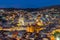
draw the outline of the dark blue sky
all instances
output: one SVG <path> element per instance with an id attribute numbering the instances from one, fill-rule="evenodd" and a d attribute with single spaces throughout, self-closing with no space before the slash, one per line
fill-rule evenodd
<path id="1" fill-rule="evenodd" d="M 0 8 L 12 8 L 10 7 L 19 8 L 38 8 L 39 7 L 40 8 L 41 7 L 54 5 L 60 5 L 60 0 L 0 0 Z"/>

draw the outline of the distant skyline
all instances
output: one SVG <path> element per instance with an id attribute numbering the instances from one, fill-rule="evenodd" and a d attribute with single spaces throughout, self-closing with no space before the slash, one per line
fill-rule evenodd
<path id="1" fill-rule="evenodd" d="M 60 0 L 0 0 L 0 8 L 38 8 L 50 6 L 56 5 L 60 5 Z"/>

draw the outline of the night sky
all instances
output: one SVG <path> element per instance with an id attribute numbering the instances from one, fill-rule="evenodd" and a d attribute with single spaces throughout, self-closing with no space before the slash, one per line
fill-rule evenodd
<path id="1" fill-rule="evenodd" d="M 56 5 L 60 5 L 60 0 L 0 0 L 0 8 L 37 8 L 49 6 Z"/>

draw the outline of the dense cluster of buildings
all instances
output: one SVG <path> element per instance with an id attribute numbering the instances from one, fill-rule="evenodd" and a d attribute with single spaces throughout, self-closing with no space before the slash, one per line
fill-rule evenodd
<path id="1" fill-rule="evenodd" d="M 0 9 L 0 30 L 1 30 L 1 33 L 0 34 L 3 34 L 0 36 L 0 40 L 54 40 L 55 38 L 52 37 L 50 36 L 52 35 L 52 32 L 53 30 L 58 29 L 60 28 L 60 11 L 59 8 L 47 8 L 47 9 L 35 10 L 35 11 L 26 11 L 26 10 L 12 10 L 12 11 L 9 11 L 9 10 Z M 8 31 L 8 33 L 6 31 Z M 7 30 L 6 29 L 7 29 Z M 50 38 L 51 37 L 51 38 Z"/>

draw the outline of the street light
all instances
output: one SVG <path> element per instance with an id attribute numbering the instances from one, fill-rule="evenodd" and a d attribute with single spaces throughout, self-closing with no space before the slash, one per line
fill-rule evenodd
<path id="1" fill-rule="evenodd" d="M 58 37 L 57 35 L 56 40 L 60 40 L 59 35 Z"/>

